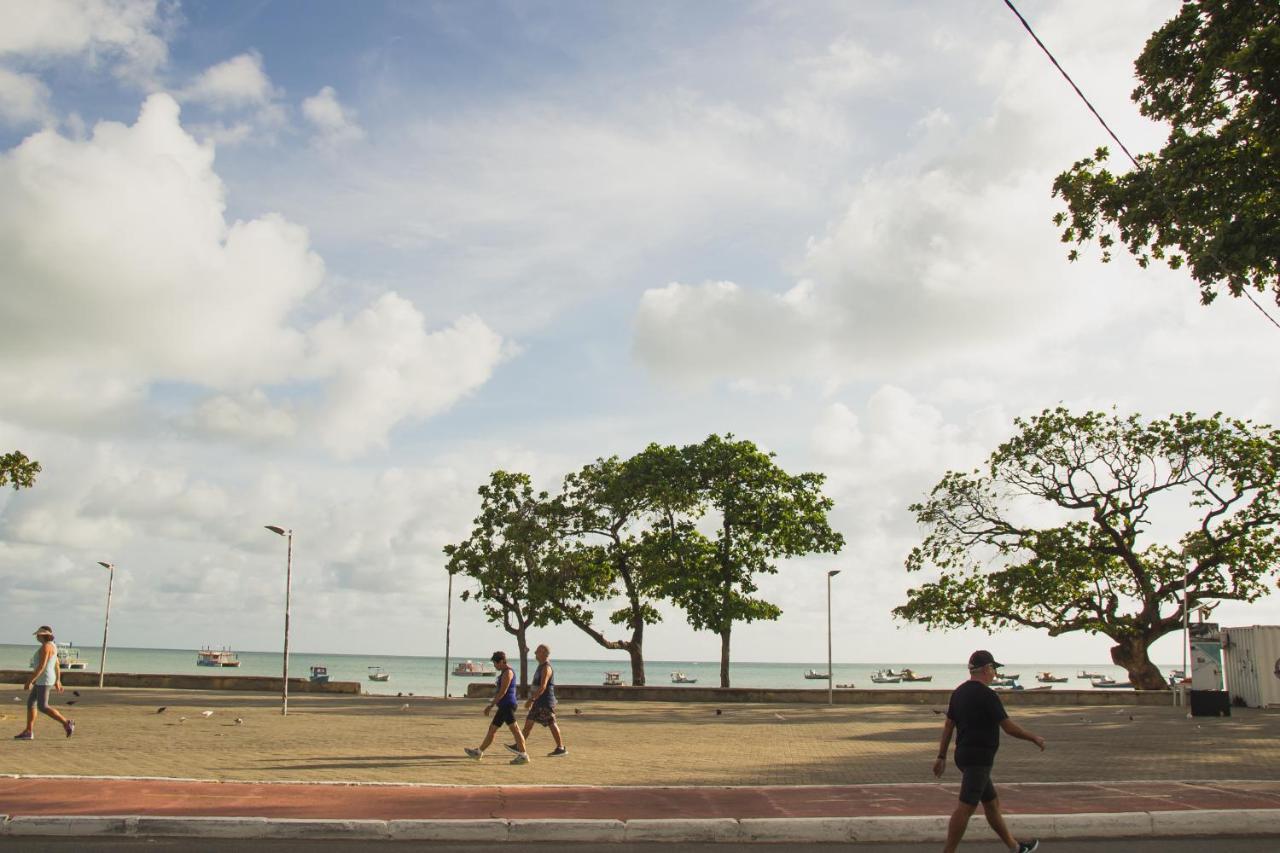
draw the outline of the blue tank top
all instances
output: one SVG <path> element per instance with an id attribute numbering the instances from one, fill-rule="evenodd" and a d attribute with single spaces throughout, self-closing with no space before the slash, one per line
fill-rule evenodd
<path id="1" fill-rule="evenodd" d="M 516 707 L 518 704 L 516 683 L 513 670 L 503 670 L 499 675 L 495 683 L 495 687 L 501 687 L 502 679 L 508 672 L 511 672 L 511 680 L 507 690 L 497 703 L 499 706 L 512 707 Z"/>
<path id="2" fill-rule="evenodd" d="M 543 677 L 545 671 L 550 670 L 551 674 L 546 686 L 546 690 L 538 698 L 535 704 L 555 707 L 556 703 L 556 699 L 554 691 L 554 669 L 547 664 L 539 664 L 536 669 L 531 687 L 531 690 L 535 691 L 541 686 Z"/>

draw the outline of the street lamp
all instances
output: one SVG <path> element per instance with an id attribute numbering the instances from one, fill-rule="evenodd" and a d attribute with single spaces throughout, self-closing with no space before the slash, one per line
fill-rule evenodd
<path id="1" fill-rule="evenodd" d="M 104 622 L 104 636 L 102 644 L 98 687 L 103 688 L 104 682 L 110 608 L 114 576 L 114 565 L 108 562 L 98 561 L 98 564 L 109 571 L 109 581 Z"/>
<path id="2" fill-rule="evenodd" d="M 452 581 L 453 573 L 451 570 L 448 574 L 447 609 L 446 628 L 445 660 L 444 687 L 443 699 L 449 698 L 448 688 L 450 655 L 451 606 L 452 598 Z"/>
<path id="3" fill-rule="evenodd" d="M 832 653 L 831 610 L 831 578 L 840 573 L 841 570 L 829 570 L 827 574 L 827 595 L 828 659 L 828 697 L 829 705 L 833 705 L 833 686 Z"/>
<path id="4" fill-rule="evenodd" d="M 283 666 L 282 685 L 282 715 L 287 715 L 288 709 L 289 636 L 290 615 L 291 563 L 293 530 L 274 525 L 268 525 L 264 528 L 287 538 L 286 589 L 284 623 Z"/>

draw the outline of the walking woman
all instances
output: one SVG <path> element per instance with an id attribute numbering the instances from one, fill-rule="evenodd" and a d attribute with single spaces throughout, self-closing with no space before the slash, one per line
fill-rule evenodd
<path id="1" fill-rule="evenodd" d="M 27 704 L 26 729 L 13 738 L 17 740 L 34 740 L 33 730 L 37 709 L 59 722 L 63 727 L 66 737 L 72 737 L 76 724 L 48 705 L 48 695 L 51 688 L 60 693 L 63 689 L 59 662 L 52 629 L 48 626 L 41 626 L 34 634 L 41 645 L 32 658 L 32 674 L 25 686 L 29 693 Z"/>

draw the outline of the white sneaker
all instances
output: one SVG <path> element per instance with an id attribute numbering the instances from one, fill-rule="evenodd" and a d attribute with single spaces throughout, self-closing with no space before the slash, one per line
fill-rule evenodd
<path id="1" fill-rule="evenodd" d="M 465 753 L 470 757 L 474 759 L 480 759 L 483 755 L 483 751 L 479 749 L 475 748 L 464 748 Z"/>
<path id="2" fill-rule="evenodd" d="M 529 763 L 530 759 L 527 753 L 518 753 L 509 763 L 515 765 L 520 765 Z"/>

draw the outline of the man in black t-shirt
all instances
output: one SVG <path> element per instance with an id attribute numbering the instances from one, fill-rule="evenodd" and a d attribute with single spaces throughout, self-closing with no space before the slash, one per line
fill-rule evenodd
<path id="1" fill-rule="evenodd" d="M 1000 665 L 987 650 L 973 652 L 969 660 L 970 678 L 952 692 L 937 758 L 933 767 L 934 776 L 941 777 L 945 769 L 947 753 L 953 732 L 957 732 L 955 762 L 962 773 L 959 803 L 950 820 L 944 853 L 954 853 L 977 806 L 981 803 L 988 823 L 1012 853 L 1031 853 L 1039 848 L 1038 839 L 1020 843 L 1010 834 L 1000 811 L 998 797 L 990 777 L 1002 729 L 1011 736 L 1035 743 L 1042 751 L 1046 748 L 1044 738 L 1029 732 L 1010 720 L 999 697 L 989 686 Z"/>

